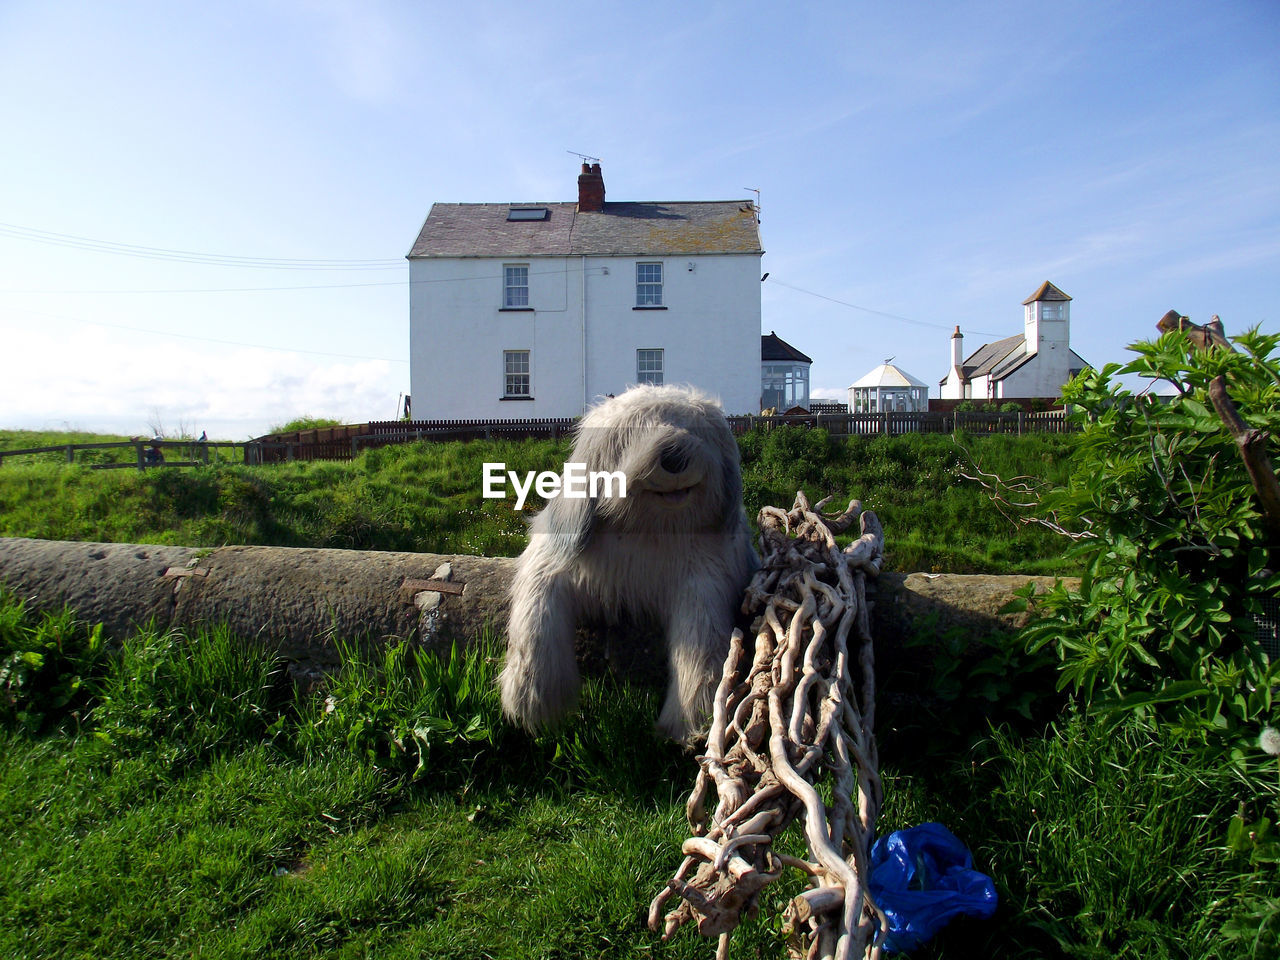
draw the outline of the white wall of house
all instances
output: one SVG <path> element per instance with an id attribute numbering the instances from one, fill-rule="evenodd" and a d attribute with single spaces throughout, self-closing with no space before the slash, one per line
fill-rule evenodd
<path id="1" fill-rule="evenodd" d="M 411 389 L 414 419 L 498 419 L 577 416 L 600 396 L 621 392 L 637 381 L 637 349 L 662 350 L 663 383 L 689 383 L 719 398 L 728 413 L 758 412 L 760 396 L 760 258 L 759 254 L 647 257 L 420 258 L 410 260 L 410 337 Z M 636 262 L 663 263 L 663 309 L 636 309 Z M 505 399 L 504 351 L 529 350 L 529 399 Z M 503 310 L 504 265 L 528 264 L 530 310 Z"/>
<path id="2" fill-rule="evenodd" d="M 1071 301 L 1036 301 L 1024 307 L 1024 337 L 1028 352 L 1035 354 L 1031 360 L 1004 379 L 1001 395 L 1007 397 L 1059 397 L 1062 385 L 1070 379 L 1071 353 L 1069 342 Z"/>
<path id="3" fill-rule="evenodd" d="M 939 386 L 939 397 L 944 400 L 957 399 L 966 399 L 972 395 L 972 384 L 962 382 L 958 372 L 953 368 L 949 373 L 945 381 L 941 382 Z"/>

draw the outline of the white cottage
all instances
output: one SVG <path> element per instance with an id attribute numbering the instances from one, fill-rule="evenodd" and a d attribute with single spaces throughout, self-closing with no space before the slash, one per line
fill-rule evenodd
<path id="1" fill-rule="evenodd" d="M 410 347 L 412 412 L 416 419 L 496 419 L 577 416 L 598 398 L 640 382 L 690 384 L 720 398 L 728 414 L 757 412 L 760 400 L 760 240 L 755 208 L 749 200 L 702 202 L 606 202 L 600 164 L 582 164 L 577 203 L 434 203 L 410 253 Z"/>
<path id="2" fill-rule="evenodd" d="M 889 358 L 857 381 L 848 388 L 848 407 L 851 412 L 860 413 L 891 412 L 919 412 L 928 410 L 928 385 L 889 362 L 894 358 Z"/>
<path id="3" fill-rule="evenodd" d="M 1022 333 L 983 346 L 964 358 L 963 336 L 958 325 L 950 340 L 950 368 L 939 384 L 940 399 L 986 401 L 1010 398 L 1055 398 L 1060 396 L 1062 385 L 1089 365 L 1070 348 L 1070 297 L 1047 280 L 1024 303 L 1024 329 Z"/>

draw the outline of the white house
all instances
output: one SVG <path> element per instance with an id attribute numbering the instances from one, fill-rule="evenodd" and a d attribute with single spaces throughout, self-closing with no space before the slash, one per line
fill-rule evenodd
<path id="1" fill-rule="evenodd" d="M 940 382 L 940 398 L 946 400 L 970 399 L 984 401 L 1008 398 L 1054 398 L 1060 396 L 1062 385 L 1089 365 L 1070 348 L 1070 297 L 1047 280 L 1024 303 L 1024 329 L 1022 333 L 983 346 L 964 358 L 963 336 L 958 325 L 952 335 L 948 372 Z"/>
<path id="2" fill-rule="evenodd" d="M 800 406 L 808 411 L 810 404 L 809 385 L 812 359 L 779 337 L 773 331 L 761 337 L 761 351 L 762 371 L 760 409 L 773 409 L 783 413 Z"/>
<path id="3" fill-rule="evenodd" d="M 582 164 L 577 203 L 434 203 L 410 253 L 410 348 L 412 412 L 414 419 L 494 419 L 577 416 L 598 398 L 641 382 L 690 384 L 718 397 L 729 414 L 757 412 L 760 399 L 760 240 L 755 208 L 749 200 L 702 202 L 606 202 L 600 164 Z"/>
<path id="4" fill-rule="evenodd" d="M 889 358 L 858 380 L 848 388 L 848 407 L 851 412 L 919 412 L 928 410 L 928 385 L 891 363 Z"/>

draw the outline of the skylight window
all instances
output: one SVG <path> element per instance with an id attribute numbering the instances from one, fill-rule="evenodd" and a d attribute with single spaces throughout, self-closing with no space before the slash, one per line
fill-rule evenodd
<path id="1" fill-rule="evenodd" d="M 509 209 L 507 221 L 540 221 L 548 219 L 549 215 L 549 210 L 545 207 L 513 207 Z"/>

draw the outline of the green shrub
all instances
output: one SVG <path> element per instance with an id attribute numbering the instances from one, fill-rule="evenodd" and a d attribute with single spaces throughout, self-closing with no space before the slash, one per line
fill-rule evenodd
<path id="1" fill-rule="evenodd" d="M 904 639 L 900 650 L 894 650 L 877 674 L 881 703 L 878 723 L 883 755 L 896 757 L 895 763 L 906 764 L 967 751 L 994 726 L 1020 730 L 1042 729 L 1064 707 L 1065 697 L 1055 693 L 1056 657 L 1048 651 L 1029 653 L 1016 631 L 979 632 L 968 626 L 956 625 L 943 629 L 936 614 L 917 621 L 913 635 Z"/>
<path id="2" fill-rule="evenodd" d="M 496 686 L 496 663 L 500 654 L 491 635 L 468 647 L 453 646 L 447 657 L 403 641 L 378 651 L 340 642 L 341 667 L 325 680 L 320 695 L 304 694 L 298 706 L 301 719 L 296 742 L 305 755 L 339 746 L 393 773 L 418 778 L 430 774 L 434 779 L 472 770 L 478 760 L 490 755 L 510 729 L 503 724 Z"/>
<path id="3" fill-rule="evenodd" d="M 27 609 L 26 603 L 0 587 L 0 725 L 20 727 L 33 734 L 41 733 L 88 703 L 90 682 L 103 671 L 106 659 L 101 624 L 92 627 L 81 622 L 70 611 L 36 614 Z"/>
<path id="4" fill-rule="evenodd" d="M 343 425 L 343 420 L 305 415 L 282 424 L 270 426 L 268 434 L 283 434 L 316 429 L 321 429 Z"/>
<path id="5" fill-rule="evenodd" d="M 1280 427 L 1280 335 L 1262 336 L 1256 330 L 1234 339 L 1244 351 L 1196 350 L 1185 332 L 1168 333 L 1155 342 L 1134 344 L 1138 357 L 1123 367 L 1110 363 L 1099 371 L 1086 371 L 1064 389 L 1064 399 L 1076 406 L 1083 428 L 1070 481 L 1043 497 L 1042 509 L 1082 535 L 1073 551 L 1085 570 L 1079 589 L 1060 587 L 1038 600 L 1025 596 L 1043 618 L 1026 633 L 1032 649 L 1054 648 L 1062 658 L 1062 681 L 1096 711 L 1152 715 L 1195 739 L 1227 738 L 1242 756 L 1253 750 L 1260 727 L 1278 719 L 1272 692 L 1280 682 L 1280 664 L 1268 660 L 1252 622 L 1262 600 L 1280 595 L 1280 545 L 1269 537 L 1253 486 L 1231 434 L 1206 400 L 1210 380 L 1221 374 L 1246 423 L 1272 437 Z M 1169 380 L 1179 393 L 1170 399 L 1129 391 L 1113 378 L 1127 374 Z"/>

